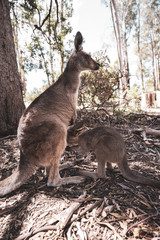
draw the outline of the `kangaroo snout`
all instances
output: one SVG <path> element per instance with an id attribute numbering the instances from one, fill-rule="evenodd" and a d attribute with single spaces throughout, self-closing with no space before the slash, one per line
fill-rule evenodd
<path id="1" fill-rule="evenodd" d="M 100 66 L 100 64 L 91 58 L 91 61 L 90 70 L 98 70 Z"/>
<path id="2" fill-rule="evenodd" d="M 96 64 L 95 70 L 98 70 L 100 67 L 100 65 L 97 61 Z"/>

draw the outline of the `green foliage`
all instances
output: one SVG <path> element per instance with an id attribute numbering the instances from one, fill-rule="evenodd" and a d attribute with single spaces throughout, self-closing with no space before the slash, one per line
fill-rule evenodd
<path id="1" fill-rule="evenodd" d="M 56 76 L 55 75 L 63 70 L 65 61 L 68 57 L 70 45 L 70 43 L 66 41 L 67 36 L 72 30 L 70 23 L 70 19 L 73 13 L 72 0 L 64 1 L 66 0 L 55 1 L 47 0 L 49 1 L 37 0 L 22 0 L 21 4 L 15 3 L 13 9 L 12 7 L 13 12 L 12 17 L 14 23 L 18 24 L 13 26 L 18 29 L 17 36 L 22 36 L 23 41 L 17 41 L 19 52 L 21 56 L 21 61 L 19 64 L 21 68 L 26 73 L 35 69 L 43 69 L 46 74 L 48 85 L 55 81 Z"/>
<path id="2" fill-rule="evenodd" d="M 118 76 L 119 74 L 117 70 L 114 70 L 109 66 L 108 61 L 109 61 L 106 52 L 101 51 L 96 54 L 96 57 L 101 65 L 100 69 L 98 71 L 88 72 L 84 72 L 81 76 L 81 81 L 82 79 L 81 86 L 79 96 L 79 104 L 80 106 L 92 108 L 93 107 L 105 107 L 109 99 L 113 98 L 114 94 L 118 88 L 119 86 L 119 80 Z"/>
<path id="3" fill-rule="evenodd" d="M 117 103 L 113 109 L 113 114 L 119 116 L 124 115 L 131 112 L 141 112 L 141 92 L 140 87 L 137 86 L 137 84 L 133 84 L 133 86 L 129 89 L 127 89 L 127 96 L 125 100 L 124 98 L 122 102 L 121 99 L 118 98 L 118 94 L 114 99 L 114 101 L 118 103 L 118 105 Z"/>

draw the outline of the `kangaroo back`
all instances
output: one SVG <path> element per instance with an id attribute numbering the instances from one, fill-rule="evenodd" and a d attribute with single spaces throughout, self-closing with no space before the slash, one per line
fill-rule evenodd
<path id="1" fill-rule="evenodd" d="M 149 185 L 159 188 L 160 188 L 160 182 L 155 180 L 149 179 L 148 177 L 144 177 L 131 170 L 129 167 L 126 155 L 126 153 L 122 161 L 118 162 L 118 166 L 120 170 L 120 171 L 125 178 L 131 181 L 142 184 Z"/>

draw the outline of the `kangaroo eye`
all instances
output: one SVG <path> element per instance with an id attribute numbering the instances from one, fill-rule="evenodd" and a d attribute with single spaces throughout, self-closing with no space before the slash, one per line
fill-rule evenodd
<path id="1" fill-rule="evenodd" d="M 87 60 L 91 57 L 89 55 L 85 55 L 85 57 Z"/>

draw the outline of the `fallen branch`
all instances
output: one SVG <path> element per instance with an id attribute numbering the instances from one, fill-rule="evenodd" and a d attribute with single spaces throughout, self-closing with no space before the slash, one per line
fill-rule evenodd
<path id="1" fill-rule="evenodd" d="M 0 138 L 0 141 L 7 140 L 5 139 L 15 138 L 18 136 L 16 135 L 8 135 L 8 136 Z"/>
<path id="2" fill-rule="evenodd" d="M 51 230 L 57 230 L 57 226 L 56 225 L 54 226 L 48 225 L 50 226 L 45 226 L 38 229 L 29 233 L 23 235 L 15 239 L 16 240 L 24 240 L 25 239 L 26 240 L 31 237 L 35 235 L 40 232 L 43 232 Z"/>
<path id="3" fill-rule="evenodd" d="M 64 229 L 66 226 L 71 217 L 75 211 L 79 208 L 82 203 L 80 202 L 76 202 L 74 203 L 67 209 L 62 212 L 59 217 L 59 221 L 58 228 L 60 229 Z M 86 192 L 84 192 L 78 199 L 80 200 L 86 197 Z"/>
<path id="4" fill-rule="evenodd" d="M 142 132 L 144 134 L 152 135 L 156 136 L 160 136 L 160 130 L 153 129 L 149 128 L 144 128 L 146 127 L 142 128 L 133 130 L 131 131 L 135 132 L 139 133 L 137 132 Z"/>
<path id="5" fill-rule="evenodd" d="M 70 225 L 71 224 L 75 221 L 76 221 L 81 217 L 87 212 L 90 211 L 103 202 L 103 199 L 100 199 L 100 200 L 96 202 L 89 207 L 83 211 L 77 216 L 72 219 L 66 226 Z"/>
<path id="6" fill-rule="evenodd" d="M 50 225 L 42 227 L 36 230 L 18 237 L 14 240 L 26 240 L 31 237 L 40 232 L 42 232 L 50 230 L 57 230 L 59 231 L 63 229 L 67 224 L 69 220 L 75 211 L 80 207 L 81 203 L 82 202 L 76 202 L 68 208 L 63 211 L 58 215 L 56 220 L 50 221 L 50 224 L 53 224 L 59 221 L 56 225 Z M 85 197 L 86 196 L 86 192 L 85 192 L 77 199 L 81 199 Z"/>

